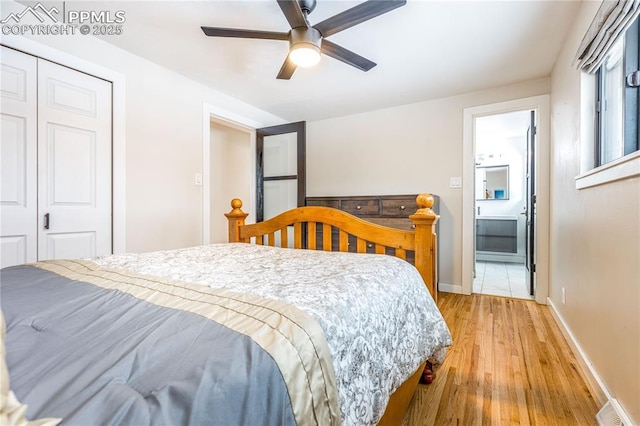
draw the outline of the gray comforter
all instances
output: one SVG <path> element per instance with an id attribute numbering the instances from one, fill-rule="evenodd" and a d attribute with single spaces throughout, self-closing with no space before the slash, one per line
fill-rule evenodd
<path id="1" fill-rule="evenodd" d="M 340 419 L 335 397 L 325 391 L 335 386 L 321 358 L 327 356 L 320 330 L 300 312 L 249 296 L 185 285 L 169 280 L 157 280 L 117 271 L 103 270 L 87 261 L 56 262 L 2 269 L 0 278 L 2 309 L 7 325 L 6 344 L 11 387 L 18 399 L 28 405 L 27 418 L 60 417 L 64 424 L 85 425 L 182 425 L 339 424 Z M 251 337 L 232 329 L 241 329 Z"/>

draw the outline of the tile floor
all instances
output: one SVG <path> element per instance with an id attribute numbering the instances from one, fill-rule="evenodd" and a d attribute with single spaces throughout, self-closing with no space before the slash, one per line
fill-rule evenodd
<path id="1" fill-rule="evenodd" d="M 501 296 L 528 299 L 534 299 L 529 293 L 526 282 L 526 275 L 527 271 L 524 264 L 498 262 L 478 261 L 476 264 L 476 277 L 473 283 L 473 292 L 476 293 Z"/>

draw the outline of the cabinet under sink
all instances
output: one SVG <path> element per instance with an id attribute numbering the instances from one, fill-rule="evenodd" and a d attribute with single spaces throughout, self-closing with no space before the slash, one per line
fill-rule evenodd
<path id="1" fill-rule="evenodd" d="M 476 250 L 483 252 L 504 253 L 515 254 L 518 252 L 517 229 L 518 222 L 516 217 L 508 216 L 478 216 L 476 219 Z"/>

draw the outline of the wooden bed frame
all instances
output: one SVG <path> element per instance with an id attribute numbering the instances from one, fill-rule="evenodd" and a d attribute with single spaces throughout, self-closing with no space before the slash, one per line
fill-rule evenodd
<path id="1" fill-rule="evenodd" d="M 375 253 L 385 254 L 390 250 L 398 257 L 405 259 L 407 250 L 415 252 L 415 265 L 422 277 L 433 299 L 437 301 L 437 260 L 435 224 L 439 218 L 431 209 L 435 199 L 429 194 L 421 194 L 416 198 L 418 209 L 415 214 L 409 216 L 413 224 L 414 231 L 407 231 L 386 227 L 368 222 L 342 211 L 328 207 L 300 207 L 283 213 L 269 220 L 255 224 L 245 225 L 245 219 L 249 215 L 241 210 L 242 204 L 241 199 L 233 199 L 231 203 L 232 211 L 224 215 L 229 219 L 229 242 L 238 242 L 264 244 L 275 247 L 278 234 L 281 247 L 289 248 L 289 236 L 288 227 L 293 225 L 293 249 L 317 249 L 317 230 L 322 228 L 322 250 L 346 252 L 350 251 L 349 236 L 355 237 L 356 244 L 355 251 L 359 253 L 366 253 L 368 248 L 373 248 Z M 392 395 L 384 415 L 378 425 L 401 425 L 424 368 L 424 364 L 402 385 Z M 338 245 L 334 248 L 333 237 L 337 228 Z"/>

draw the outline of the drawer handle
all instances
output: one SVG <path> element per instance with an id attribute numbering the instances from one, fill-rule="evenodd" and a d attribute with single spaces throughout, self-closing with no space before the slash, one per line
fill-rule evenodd
<path id="1" fill-rule="evenodd" d="M 400 210 L 405 210 L 405 206 L 403 205 L 401 205 L 400 208 Z"/>
<path id="2" fill-rule="evenodd" d="M 416 225 L 414 224 L 413 223 L 411 227 L 414 229 L 416 228 Z"/>
<path id="3" fill-rule="evenodd" d="M 360 210 L 361 208 L 361 206 L 359 205 L 355 207 L 357 208 L 355 209 Z"/>
<path id="4" fill-rule="evenodd" d="M 373 246 L 374 245 L 370 243 L 368 244 L 367 245 L 368 248 L 372 248 Z"/>

